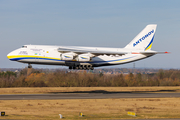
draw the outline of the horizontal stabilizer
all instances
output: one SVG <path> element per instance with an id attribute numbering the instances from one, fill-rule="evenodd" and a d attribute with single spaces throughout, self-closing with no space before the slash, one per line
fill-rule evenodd
<path id="1" fill-rule="evenodd" d="M 169 52 L 165 51 L 167 52 L 163 52 L 151 51 L 144 51 L 142 52 L 132 52 L 132 54 L 164 54 L 171 53 Z"/>

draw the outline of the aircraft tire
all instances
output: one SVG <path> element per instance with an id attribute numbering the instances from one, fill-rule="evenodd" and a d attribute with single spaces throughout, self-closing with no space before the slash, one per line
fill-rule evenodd
<path id="1" fill-rule="evenodd" d="M 32 68 L 32 65 L 30 64 L 28 64 L 28 68 Z"/>
<path id="2" fill-rule="evenodd" d="M 77 66 L 74 68 L 78 70 L 80 68 Z"/>
<path id="3" fill-rule="evenodd" d="M 84 68 L 81 66 L 79 66 L 79 69 L 82 70 Z"/>
<path id="4" fill-rule="evenodd" d="M 89 68 L 92 70 L 94 70 L 94 67 Z"/>

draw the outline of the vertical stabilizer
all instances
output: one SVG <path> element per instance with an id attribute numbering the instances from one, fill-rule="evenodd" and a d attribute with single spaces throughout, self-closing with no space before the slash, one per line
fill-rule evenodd
<path id="1" fill-rule="evenodd" d="M 129 44 L 125 46 L 125 48 L 138 50 L 142 50 L 147 51 L 145 50 L 151 49 L 155 33 L 157 25 L 155 24 L 152 24 L 148 25 L 134 38 Z"/>

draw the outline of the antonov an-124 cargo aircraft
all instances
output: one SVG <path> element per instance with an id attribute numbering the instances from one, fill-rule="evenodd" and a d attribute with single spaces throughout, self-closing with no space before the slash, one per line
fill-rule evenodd
<path id="1" fill-rule="evenodd" d="M 166 52 L 160 52 L 152 51 L 151 49 L 156 29 L 157 24 L 150 24 L 145 27 L 132 41 L 123 48 L 116 48 L 94 47 L 90 47 L 68 46 L 57 46 L 35 45 L 23 45 L 22 47 L 11 52 L 7 55 L 8 59 L 24 63 L 28 63 L 28 67 L 31 68 L 31 64 L 36 64 L 55 65 L 62 65 L 67 66 L 70 68 L 68 69 L 93 70 L 95 66 L 96 67 L 103 66 L 116 65 L 123 64 L 136 61 L 139 60 L 149 57 L 158 53 L 168 53 Z"/>

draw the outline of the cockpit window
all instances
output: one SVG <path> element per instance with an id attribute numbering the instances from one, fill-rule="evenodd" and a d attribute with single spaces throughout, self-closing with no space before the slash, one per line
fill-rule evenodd
<path id="1" fill-rule="evenodd" d="M 27 46 L 22 46 L 22 48 L 27 48 Z"/>

